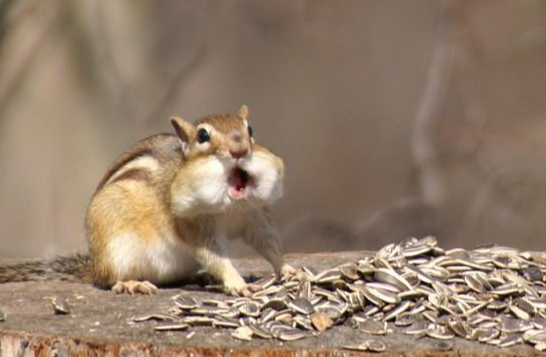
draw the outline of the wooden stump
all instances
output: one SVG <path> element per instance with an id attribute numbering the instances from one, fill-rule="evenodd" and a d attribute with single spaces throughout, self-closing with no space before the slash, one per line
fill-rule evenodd
<path id="1" fill-rule="evenodd" d="M 337 326 L 319 335 L 292 342 L 285 342 L 255 338 L 248 343 L 231 338 L 232 330 L 207 327 L 191 328 L 195 333 L 191 339 L 187 338 L 189 331 L 155 332 L 152 327 L 154 322 L 135 323 L 132 318 L 154 312 L 165 312 L 174 305 L 171 297 L 189 289 L 198 299 L 217 297 L 221 294 L 205 291 L 197 287 L 164 288 L 155 296 L 138 296 L 118 295 L 83 284 L 52 281 L 43 282 L 12 283 L 0 285 L 0 308 L 7 316 L 5 321 L 0 323 L 0 356 L 171 356 L 175 355 L 188 356 L 339 356 L 373 355 L 369 352 L 357 352 L 345 350 L 341 346 L 358 343 L 369 336 L 347 326 Z M 394 333 L 376 338 L 387 343 L 387 350 L 380 356 L 533 356 L 538 354 L 531 346 L 518 345 L 510 348 L 499 348 L 457 338 L 451 341 L 452 349 L 445 351 L 447 343 L 429 338 L 416 339 L 410 336 Z M 343 252 L 345 253 L 298 254 L 288 255 L 287 259 L 294 267 L 311 266 L 320 270 L 344 262 L 353 260 L 366 252 Z M 262 258 L 235 260 L 235 266 L 246 276 L 258 276 L 271 273 L 270 267 Z M 52 296 L 65 297 L 71 306 L 71 313 L 67 315 L 55 315 L 50 302 Z"/>

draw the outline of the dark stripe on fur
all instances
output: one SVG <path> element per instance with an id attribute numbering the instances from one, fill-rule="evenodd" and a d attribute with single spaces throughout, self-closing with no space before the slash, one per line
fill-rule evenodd
<path id="1" fill-rule="evenodd" d="M 113 183 L 124 180 L 130 180 L 145 181 L 148 179 L 148 175 L 146 171 L 142 169 L 140 169 L 134 168 L 136 169 L 131 169 L 126 171 L 122 174 L 114 179 L 111 183 Z"/>
<path id="2" fill-rule="evenodd" d="M 95 192 L 97 192 L 104 187 L 104 186 L 113 175 L 125 165 L 134 160 L 144 156 L 149 156 L 154 157 L 154 153 L 152 149 L 148 148 L 140 148 L 136 147 L 136 148 L 125 153 L 114 162 L 110 167 L 104 176 L 101 180 Z"/>

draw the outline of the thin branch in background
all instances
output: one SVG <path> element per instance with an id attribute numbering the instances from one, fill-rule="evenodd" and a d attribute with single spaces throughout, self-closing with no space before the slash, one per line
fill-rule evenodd
<path id="1" fill-rule="evenodd" d="M 476 156 L 483 148 L 484 142 L 479 139 L 484 133 L 489 121 L 489 115 L 485 107 L 481 101 L 481 95 L 480 91 L 476 89 L 476 84 L 471 77 L 470 79 L 458 81 L 459 89 L 459 94 L 461 95 L 465 121 L 470 122 L 476 135 L 464 137 L 466 151 L 462 153 L 463 159 L 470 159 Z M 457 59 L 466 70 L 471 70 L 476 67 L 476 63 L 484 56 L 485 50 L 485 45 L 478 35 L 469 15 L 472 8 L 471 3 L 467 3 L 458 13 L 458 37 L 459 51 L 457 55 Z"/>
<path id="2" fill-rule="evenodd" d="M 538 237 L 540 230 L 525 213 L 518 210 L 514 203 L 509 198 L 509 192 L 503 186 L 502 182 L 510 172 L 509 170 L 502 170 L 488 176 L 483 183 L 466 210 L 466 215 L 462 221 L 459 231 L 459 237 L 463 237 L 463 234 L 474 233 L 480 230 L 480 226 L 485 222 L 491 222 L 501 229 L 498 231 L 504 231 L 511 228 L 518 232 L 518 236 L 520 240 L 532 239 L 534 237 Z M 493 220 L 484 219 L 484 214 L 490 216 Z M 509 186 L 514 186 L 513 181 Z M 503 217 L 497 217 L 500 213 Z M 484 236 L 491 236 L 489 233 Z M 519 177 L 518 181 L 523 179 Z"/>
<path id="3" fill-rule="evenodd" d="M 360 242 L 364 241 L 373 244 L 373 242 L 382 241 L 386 239 L 399 240 L 403 239 L 409 236 L 414 236 L 434 234 L 438 234 L 439 225 L 436 219 L 437 215 L 429 207 L 425 205 L 421 197 L 416 196 L 399 199 L 392 204 L 375 212 L 363 222 L 357 225 L 354 230 L 352 236 Z M 371 246 L 366 243 L 366 247 Z"/>
<path id="4" fill-rule="evenodd" d="M 126 102 L 129 85 L 125 80 L 121 73 L 113 54 L 109 28 L 106 16 L 105 4 L 108 2 L 107 1 L 96 2 L 97 29 L 102 45 L 103 46 L 97 46 L 97 49 L 102 49 L 102 58 L 104 66 L 104 70 L 108 73 L 106 77 L 110 82 L 116 86 L 115 92 L 120 95 L 122 102 Z"/>
<path id="5" fill-rule="evenodd" d="M 441 217 L 448 198 L 448 190 L 439 160 L 439 155 L 434 138 L 436 125 L 441 118 L 441 111 L 445 107 L 456 47 L 454 43 L 455 31 L 454 11 L 456 10 L 456 0 L 444 0 L 441 5 L 440 13 L 432 58 L 422 99 L 418 109 L 412 135 L 412 154 L 419 181 L 419 195 L 415 197 L 408 197 L 400 199 L 389 206 L 378 211 L 355 229 L 355 236 L 367 240 L 372 240 L 387 228 L 395 232 L 400 230 L 404 234 L 414 234 L 424 231 L 431 234 L 439 228 L 437 219 Z"/>
<path id="6" fill-rule="evenodd" d="M 435 126 L 441 118 L 440 114 L 445 105 L 447 96 L 455 51 L 454 38 L 454 22 L 453 15 L 456 1 L 444 0 L 442 4 L 442 9 L 431 62 L 428 73 L 424 93 L 417 114 L 415 124 L 413 129 L 412 152 L 414 163 L 417 167 L 421 195 L 424 202 L 431 207 L 440 208 L 445 206 L 448 198 L 448 191 L 438 159 L 439 154 L 434 141 Z"/>
<path id="7" fill-rule="evenodd" d="M 54 29 L 58 18 L 58 11 L 52 11 L 53 15 L 48 19 L 46 24 L 42 26 L 42 31 L 39 31 L 39 36 L 33 40 L 29 50 L 24 54 L 23 54 L 16 71 L 7 79 L 3 77 L 3 84 L 0 88 L 0 118 L 2 118 L 3 114 L 9 106 L 8 104 L 17 96 L 24 83 L 27 83 L 27 77 L 38 61 L 41 58 L 39 54 L 44 48 L 50 44 L 48 40 Z M 24 25 L 25 23 L 23 19 L 19 19 L 16 24 Z M 0 46 L 5 46 L 5 41 L 0 42 Z M 4 61 L 0 56 L 0 64 Z M 3 33 L 3 37 L 7 35 L 7 32 Z M 3 53 L 0 47 L 0 55 Z"/>
<path id="8" fill-rule="evenodd" d="M 202 44 L 195 55 L 189 63 L 181 67 L 178 71 L 172 78 L 167 86 L 167 88 L 161 98 L 153 107 L 143 121 L 148 122 L 155 118 L 162 117 L 162 114 L 167 106 L 176 96 L 178 92 L 183 85 L 191 76 L 195 71 L 205 63 L 207 55 L 207 48 L 205 44 Z"/>
<path id="9" fill-rule="evenodd" d="M 11 7 L 12 7 L 16 0 L 0 0 L 0 44 L 5 33 L 7 29 L 7 16 Z"/>
<path id="10" fill-rule="evenodd" d="M 546 27 L 539 26 L 497 47 L 489 48 L 483 44 L 483 37 L 476 35 L 477 31 L 469 16 L 475 6 L 480 6 L 480 2 L 465 1 L 466 6 L 464 7 L 466 11 L 459 18 L 460 24 L 459 28 L 462 36 L 462 43 L 465 48 L 466 53 L 478 61 L 484 59 L 500 59 L 513 56 L 516 54 L 543 47 L 546 43 Z M 546 15 L 546 7 L 542 9 L 543 15 Z M 540 2 L 536 4 L 544 5 L 546 2 Z"/>
<path id="11" fill-rule="evenodd" d="M 480 218 L 481 220 L 480 213 L 486 209 L 494 196 L 495 192 L 495 183 L 499 176 L 497 175 L 490 175 L 482 184 L 476 195 L 475 195 L 473 200 L 470 201 L 465 213 L 465 215 L 461 223 L 459 231 L 459 237 L 464 232 L 468 232 L 478 225 Z"/>
<path id="12" fill-rule="evenodd" d="M 158 100 L 150 106 L 151 108 L 148 113 L 140 122 L 148 122 L 160 116 L 165 108 L 176 96 L 186 80 L 206 61 L 207 53 L 207 47 L 203 43 L 198 49 L 190 62 L 181 66 L 164 87 L 166 88 Z M 130 94 L 131 85 L 125 80 L 115 59 L 113 48 L 114 48 L 109 35 L 109 28 L 104 9 L 106 2 L 104 1 L 97 5 L 97 15 L 99 22 L 99 26 L 100 36 L 104 45 L 104 58 L 106 63 L 110 78 L 114 78 L 113 82 L 118 86 L 118 91 L 121 95 L 122 101 L 131 109 L 134 105 L 134 101 Z"/>
<path id="13" fill-rule="evenodd" d="M 529 217 L 524 210 L 511 201 L 510 194 L 515 183 L 503 184 L 504 179 L 507 175 L 513 173 L 513 169 L 496 170 L 493 174 L 486 155 L 486 141 L 493 139 L 499 141 L 504 138 L 490 127 L 489 116 L 486 108 L 479 100 L 481 93 L 476 91 L 476 83 L 470 83 L 461 90 L 466 119 L 472 125 L 472 129 L 459 134 L 467 142 L 467 149 L 462 158 L 475 174 L 482 180 L 482 184 L 475 195 L 469 201 L 467 206 L 463 209 L 464 215 L 455 232 L 458 240 L 462 240 L 471 233 L 479 232 L 484 226 L 484 221 L 493 223 L 503 231 L 507 228 L 515 227 L 521 238 L 527 237 L 538 236 L 540 230 Z M 464 11 L 458 11 L 460 52 L 457 57 L 465 68 L 474 67 L 485 57 L 490 55 L 485 49 L 485 45 L 481 42 L 469 18 L 469 6 L 465 6 Z M 539 147 L 534 147 L 532 141 L 526 140 L 520 140 L 529 144 L 533 151 Z M 512 53 L 517 50 L 513 44 Z M 502 214 L 502 220 L 497 216 Z M 511 140 L 514 133 L 510 133 Z"/>

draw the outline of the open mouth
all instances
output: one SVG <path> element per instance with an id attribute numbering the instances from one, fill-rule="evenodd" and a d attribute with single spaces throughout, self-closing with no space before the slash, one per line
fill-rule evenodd
<path id="1" fill-rule="evenodd" d="M 236 166 L 232 171 L 228 180 L 229 186 L 229 192 L 231 196 L 235 199 L 240 199 L 245 195 L 247 188 L 253 178 L 244 170 Z"/>

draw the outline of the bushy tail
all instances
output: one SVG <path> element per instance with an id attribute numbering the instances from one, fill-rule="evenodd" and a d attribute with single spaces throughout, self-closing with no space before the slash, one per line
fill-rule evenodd
<path id="1" fill-rule="evenodd" d="M 59 256 L 51 259 L 29 260 L 4 264 L 0 264 L 0 283 L 31 281 L 58 280 L 77 282 L 92 282 L 91 260 L 89 254 L 78 253 L 68 256 Z"/>

